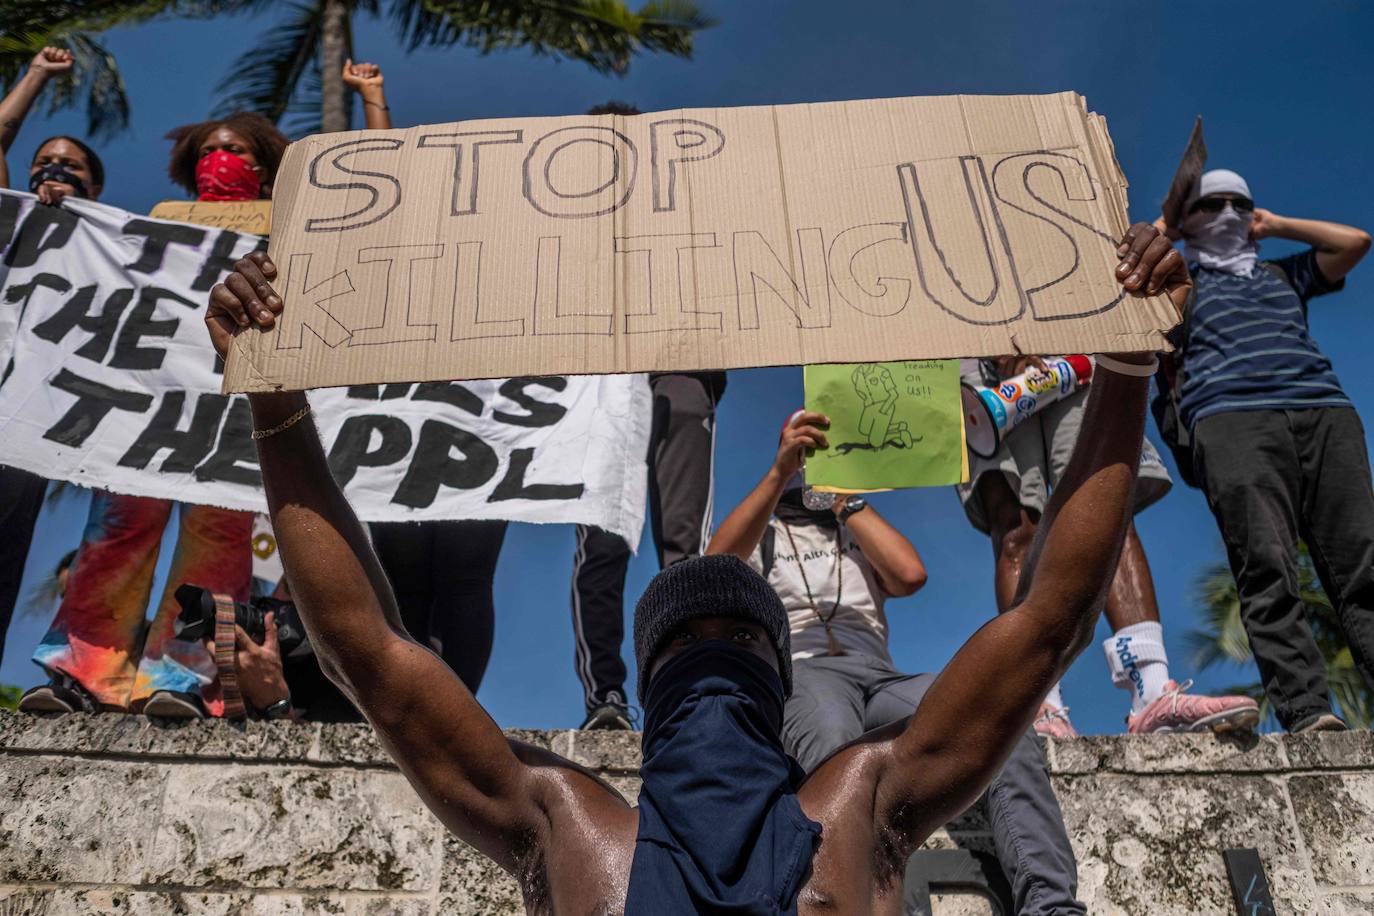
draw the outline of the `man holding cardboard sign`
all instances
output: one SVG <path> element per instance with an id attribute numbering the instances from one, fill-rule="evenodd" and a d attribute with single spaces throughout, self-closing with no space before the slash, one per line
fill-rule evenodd
<path id="1" fill-rule="evenodd" d="M 472 696 L 435 656 L 404 636 L 390 589 L 360 525 L 331 476 L 303 393 L 260 393 L 252 397 L 259 460 L 287 575 L 324 667 L 363 710 L 413 786 L 450 829 L 519 878 L 529 911 L 658 914 L 728 911 L 742 913 L 899 912 L 901 870 L 907 857 L 933 830 L 969 804 L 994 776 L 1035 714 L 1043 694 L 1088 641 L 1120 547 L 1137 466 L 1152 355 L 1121 353 L 1098 360 L 1102 375 L 1073 461 L 1044 516 L 1015 608 L 986 625 L 954 656 L 910 722 L 883 729 L 838 752 L 803 781 L 782 750 L 778 730 L 791 675 L 785 613 L 768 584 L 735 557 L 706 557 L 678 563 L 653 580 L 636 610 L 636 643 L 646 717 L 642 790 L 637 810 L 578 766 L 550 752 L 507 739 Z M 218 353 L 275 325 L 283 310 L 276 265 L 261 251 L 244 260 L 211 294 L 206 322 Z M 1191 284 L 1181 258 L 1156 230 L 1139 223 L 1117 245 L 1114 278 L 1127 292 L 1166 293 L 1177 311 Z M 1121 293 L 1118 299 L 1131 313 L 1147 303 Z"/>

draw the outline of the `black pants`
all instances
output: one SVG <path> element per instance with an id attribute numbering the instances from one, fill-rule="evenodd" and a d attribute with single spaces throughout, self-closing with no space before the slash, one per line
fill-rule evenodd
<path id="1" fill-rule="evenodd" d="M 34 528 L 41 509 L 47 484 L 46 480 L 28 472 L 8 467 L 0 467 L 0 543 L 0 659 L 2 659 L 6 634 L 16 606 Z"/>
<path id="2" fill-rule="evenodd" d="M 1219 524 L 1238 589 L 1243 622 L 1268 696 L 1283 727 L 1290 730 L 1331 709 L 1324 661 L 1310 629 L 1298 583 L 1298 539 L 1306 541 L 1325 592 L 1335 609 L 1357 666 L 1374 688 L 1374 495 L 1363 427 L 1353 408 L 1317 408 L 1301 410 L 1266 410 L 1222 413 L 1199 420 L 1194 433 L 1194 459 L 1210 506 Z"/>
<path id="3" fill-rule="evenodd" d="M 374 548 L 391 583 L 404 624 L 413 638 L 434 649 L 474 694 L 478 690 L 490 657 L 494 636 L 493 580 L 507 525 L 505 521 L 471 521 L 467 520 L 371 524 Z"/>
<path id="4" fill-rule="evenodd" d="M 700 554 L 709 536 L 712 511 L 715 408 L 726 386 L 725 372 L 652 374 L 653 411 L 649 458 L 649 503 L 651 530 L 661 568 Z M 589 710 L 604 703 L 627 704 L 624 686 L 626 668 L 622 658 L 624 586 L 631 553 L 622 538 L 588 526 L 578 526 L 572 585 L 572 611 L 575 641 L 575 664 Z"/>

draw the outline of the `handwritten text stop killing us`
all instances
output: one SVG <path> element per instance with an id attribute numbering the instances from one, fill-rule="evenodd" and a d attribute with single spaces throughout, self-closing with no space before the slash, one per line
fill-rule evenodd
<path id="1" fill-rule="evenodd" d="M 590 264 L 570 265 L 567 240 L 581 221 L 611 216 L 647 196 L 647 215 L 632 220 L 647 229 L 687 207 L 684 172 L 708 169 L 730 146 L 724 130 L 702 119 L 664 118 L 649 125 L 647 150 L 613 126 L 565 126 L 534 136 L 522 130 L 423 132 L 415 140 L 375 136 L 346 140 L 314 153 L 304 171 L 318 207 L 305 213 L 303 232 L 310 235 L 384 229 L 389 216 L 418 196 L 428 210 L 427 235 L 357 248 L 352 260 L 321 271 L 312 252 L 292 253 L 282 267 L 290 309 L 275 349 L 300 348 L 307 330 L 332 348 L 424 341 L 468 342 L 504 337 L 753 331 L 772 317 L 805 329 L 830 328 L 842 312 L 884 320 L 931 308 L 968 325 L 1006 325 L 1024 317 L 1044 323 L 1102 313 L 1121 300 L 1119 288 L 1092 301 L 1056 295 L 1056 288 L 1084 269 L 1086 248 L 1111 248 L 1112 238 L 1070 211 L 1095 185 L 1082 159 L 1071 153 L 1040 150 L 896 164 L 890 171 L 891 219 L 795 228 L 795 238 L 777 238 L 748 226 L 680 232 L 624 231 L 631 221 L 615 221 L 606 256 Z M 523 239 L 461 238 L 498 200 L 503 207 L 516 192 L 530 212 L 547 218 Z M 448 160 L 442 183 L 418 187 L 403 180 L 409 162 L 426 155 Z M 598 287 L 597 274 L 618 295 L 593 301 L 583 293 Z M 702 288 L 709 273 L 729 279 L 722 296 Z M 492 295 L 486 276 L 523 277 Z M 571 168 L 572 161 L 599 163 L 600 169 Z M 367 298 L 368 308 L 349 307 L 354 297 Z"/>
<path id="2" fill-rule="evenodd" d="M 290 147 L 276 180 L 270 253 L 281 272 L 275 284 L 288 305 L 276 329 L 237 337 L 225 371 L 226 390 L 236 392 L 400 382 L 935 359 L 1017 352 L 1095 352 L 1098 348 L 1158 349 L 1177 316 L 1161 296 L 1121 310 L 1114 241 L 1126 223 L 1125 182 L 1113 158 L 1104 122 L 1071 92 L 1045 96 L 930 97 L 729 109 L 694 109 L 640 115 L 509 119 L 308 137 Z"/>

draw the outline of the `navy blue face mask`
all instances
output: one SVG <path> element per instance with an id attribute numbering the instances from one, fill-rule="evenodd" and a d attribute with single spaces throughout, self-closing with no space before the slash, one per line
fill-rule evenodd
<path id="1" fill-rule="evenodd" d="M 820 839 L 821 826 L 804 815 L 795 794 L 805 774 L 783 750 L 780 735 L 783 712 L 782 681 L 765 660 L 728 642 L 709 639 L 669 660 L 653 676 L 646 699 L 638 831 L 625 912 L 629 916 L 671 916 L 700 913 L 761 915 L 796 914 L 796 896 L 810 872 L 810 863 Z"/>
<path id="2" fill-rule="evenodd" d="M 86 186 L 83 180 L 60 164 L 49 162 L 30 174 L 30 193 L 36 193 L 40 185 L 47 181 L 71 185 L 74 189 L 76 196 L 82 198 L 87 198 L 88 194 Z"/>

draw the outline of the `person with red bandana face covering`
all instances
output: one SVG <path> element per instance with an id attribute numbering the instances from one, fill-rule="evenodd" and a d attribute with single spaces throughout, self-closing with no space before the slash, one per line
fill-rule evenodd
<path id="1" fill-rule="evenodd" d="M 250 166 L 245 159 L 236 154 L 222 150 L 216 150 L 199 159 L 196 169 L 196 184 L 199 201 L 240 201 L 259 199 L 262 189 L 261 180 L 254 166 Z"/>
<path id="2" fill-rule="evenodd" d="M 168 173 L 171 180 L 202 201 L 240 201 L 270 198 L 272 182 L 289 141 L 269 119 L 255 113 L 237 112 L 225 118 L 181 126 L 166 134 L 173 143 Z"/>
<path id="3" fill-rule="evenodd" d="M 152 717 L 189 718 L 223 714 L 213 658 L 202 643 L 174 639 L 173 625 L 180 609 L 173 592 L 186 582 L 245 601 L 251 585 L 251 513 L 99 491 L 94 495 L 78 565 L 54 622 L 33 656 L 50 676 L 50 682 L 25 693 L 19 708 L 32 712 L 109 709 L 145 712 Z M 168 175 L 202 201 L 243 201 L 270 197 L 272 180 L 288 141 L 266 117 L 239 112 L 227 118 L 178 127 L 167 135 L 174 142 Z M 151 626 L 143 626 L 162 536 L 175 507 L 180 517 L 174 559 Z"/>

